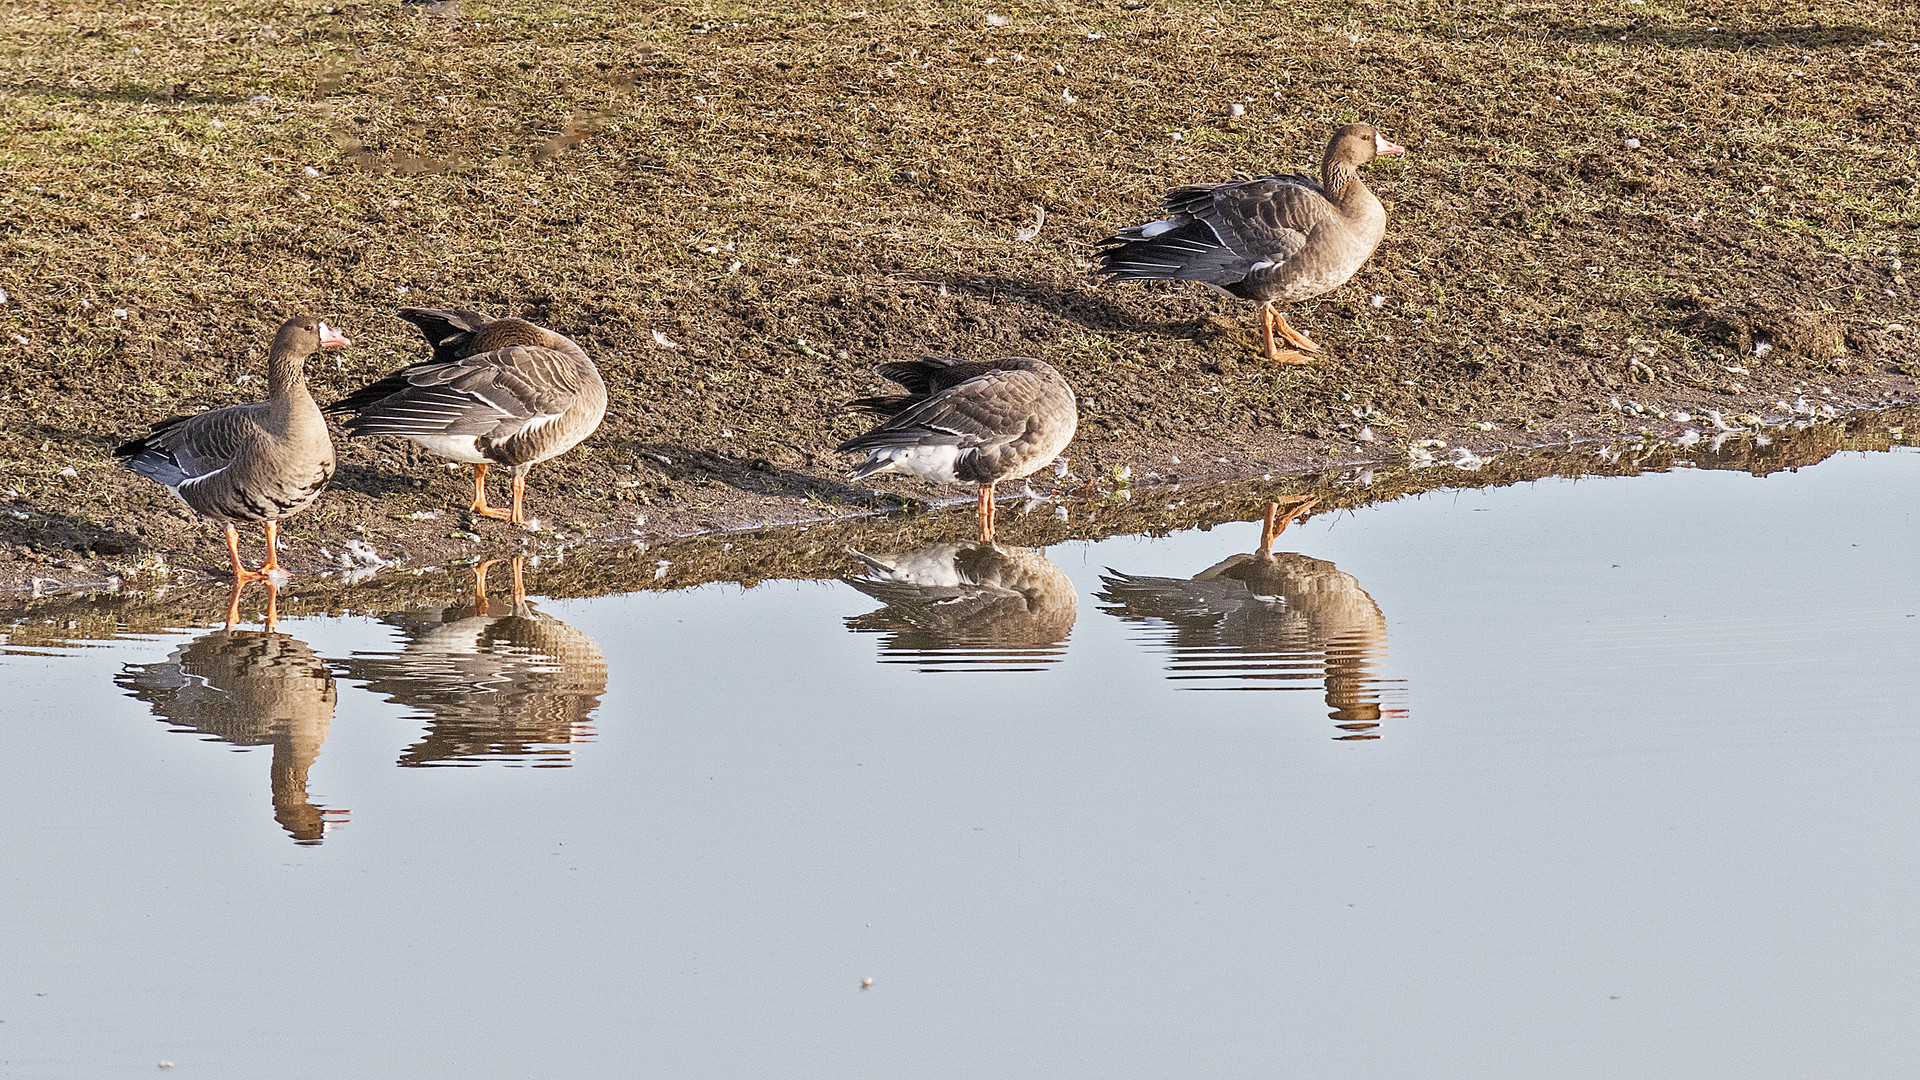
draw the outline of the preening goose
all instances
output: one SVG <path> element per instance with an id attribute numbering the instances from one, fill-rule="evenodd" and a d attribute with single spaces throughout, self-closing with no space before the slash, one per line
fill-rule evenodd
<path id="1" fill-rule="evenodd" d="M 339 670 L 427 722 L 426 732 L 400 755 L 400 766 L 473 765 L 490 760 L 562 768 L 570 763 L 571 745 L 592 739 L 592 716 L 608 686 L 607 657 L 587 634 L 538 609 L 526 599 L 522 557 L 511 559 L 511 603 L 488 599 L 486 575 L 498 558 L 475 565 L 472 603 L 396 612 L 382 620 L 398 629 L 405 640 L 401 651 L 356 652 Z"/>
<path id="2" fill-rule="evenodd" d="M 397 315 L 419 328 L 433 349 L 433 360 L 405 368 L 329 406 L 327 412 L 356 414 L 345 423 L 350 436 L 395 435 L 407 438 L 441 457 L 475 466 L 472 514 L 524 525 L 525 477 L 531 466 L 558 456 L 590 436 L 602 422 L 607 406 L 607 389 L 594 363 L 576 343 L 553 331 L 518 318 L 495 319 L 474 310 L 404 308 Z M 510 511 L 488 506 L 484 480 L 491 465 L 505 465 L 512 469 L 512 499 Z"/>
<path id="3" fill-rule="evenodd" d="M 837 452 L 868 455 L 850 476 L 856 481 L 891 470 L 943 483 L 976 486 L 981 543 L 993 540 L 995 511 L 994 489 L 997 482 L 1028 476 L 1052 462 L 1071 441 L 1077 426 L 1077 404 L 1072 389 L 1051 365 L 1033 358 L 1017 357 L 984 361 L 935 358 L 881 365 L 876 373 L 907 388 L 905 395 L 869 397 L 850 402 L 849 408 L 888 418 L 869 432 L 838 445 Z"/>
<path id="4" fill-rule="evenodd" d="M 848 549 L 863 565 L 863 573 L 843 579 L 851 586 L 887 606 L 846 620 L 850 630 L 885 633 L 883 662 L 912 662 L 927 670 L 1031 670 L 1039 665 L 1059 661 L 1077 618 L 1077 592 L 1070 578 L 1041 551 L 992 543 L 935 543 L 910 552 L 876 556 Z"/>
<path id="5" fill-rule="evenodd" d="M 1239 182 L 1179 187 L 1162 198 L 1167 217 L 1108 237 L 1096 273 L 1116 281 L 1149 280 L 1199 281 L 1260 304 L 1263 351 L 1270 362 L 1304 364 L 1319 347 L 1289 324 L 1273 303 L 1305 300 L 1328 292 L 1349 281 L 1383 240 L 1386 210 L 1360 178 L 1358 169 L 1379 156 L 1405 153 L 1405 148 L 1386 139 L 1369 124 L 1351 124 L 1337 130 L 1325 150 L 1321 176 L 1265 176 Z M 1275 343 L 1276 332 L 1292 348 L 1282 353 Z"/>
<path id="6" fill-rule="evenodd" d="M 229 406 L 161 422 L 147 435 L 115 449 L 125 468 L 160 482 L 197 514 L 223 523 L 235 581 L 261 580 L 277 569 L 277 522 L 311 504 L 334 473 L 335 456 L 322 414 L 309 393 L 302 373 L 305 359 L 320 348 L 347 346 L 350 341 L 312 315 L 297 315 L 280 325 L 267 358 L 269 398 L 262 402 Z M 236 523 L 264 523 L 268 555 L 259 572 L 247 571 L 240 558 Z"/>

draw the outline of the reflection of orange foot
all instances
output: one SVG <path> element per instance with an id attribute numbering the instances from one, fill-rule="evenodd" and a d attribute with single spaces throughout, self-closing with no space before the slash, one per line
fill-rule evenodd
<path id="1" fill-rule="evenodd" d="M 1283 517 L 1279 515 L 1279 502 L 1269 501 L 1261 535 L 1261 553 L 1269 552 L 1272 544 L 1294 519 L 1318 504 L 1317 496 L 1305 496 L 1296 501 Z"/>
<path id="2" fill-rule="evenodd" d="M 488 615 L 489 601 L 486 590 L 487 573 L 491 566 L 504 560 L 492 557 L 473 566 L 475 604 L 478 615 Z"/>
<path id="3" fill-rule="evenodd" d="M 236 578 L 232 585 L 226 619 L 226 629 L 230 631 L 240 620 L 239 605 L 246 581 Z"/>

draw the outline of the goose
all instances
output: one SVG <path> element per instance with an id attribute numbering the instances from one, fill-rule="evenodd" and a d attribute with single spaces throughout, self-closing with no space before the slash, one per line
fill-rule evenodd
<path id="1" fill-rule="evenodd" d="M 887 606 L 846 620 L 851 630 L 887 634 L 882 652 L 890 662 L 1030 669 L 1059 659 L 1077 619 L 1077 592 L 1070 578 L 1040 550 L 995 544 L 942 542 L 903 554 L 874 556 L 849 548 L 847 552 L 862 563 L 862 574 L 844 578 L 847 584 Z M 953 670 L 949 667 L 929 667 L 925 670 Z"/>
<path id="2" fill-rule="evenodd" d="M 1304 365 L 1320 346 L 1289 323 L 1273 304 L 1315 298 L 1347 283 L 1372 254 L 1385 235 L 1386 209 L 1360 178 L 1359 168 L 1379 157 L 1407 152 L 1367 124 L 1350 124 L 1336 130 L 1326 148 L 1319 180 L 1306 175 L 1264 176 L 1237 182 L 1177 187 L 1162 198 L 1166 218 L 1122 231 L 1106 239 L 1095 273 L 1113 281 L 1160 280 L 1199 281 L 1244 299 L 1261 302 L 1262 351 L 1269 362 Z M 1293 348 L 1280 352 L 1275 334 Z"/>
<path id="3" fill-rule="evenodd" d="M 199 516 L 222 522 L 235 582 L 262 580 L 279 570 L 277 555 L 277 521 L 310 505 L 330 479 L 335 467 L 334 451 L 322 414 L 308 391 L 303 372 L 304 360 L 322 347 L 347 347 L 351 341 L 312 315 L 295 315 L 277 330 L 267 361 L 269 395 L 267 401 L 229 406 L 160 422 L 147 435 L 119 446 L 114 452 L 125 468 L 160 482 Z M 249 571 L 241 560 L 236 524 L 263 522 L 268 555 L 259 572 Z"/>
<path id="4" fill-rule="evenodd" d="M 1271 551 L 1272 543 L 1290 522 L 1316 504 L 1310 497 L 1279 513 L 1279 504 L 1269 502 L 1257 550 L 1233 555 L 1189 579 L 1125 574 L 1109 568 L 1101 577 L 1103 610 L 1126 621 L 1164 627 L 1164 644 L 1172 654 L 1168 676 L 1192 689 L 1289 689 L 1313 679 L 1321 682 L 1331 717 L 1343 740 L 1372 740 L 1384 716 L 1406 717 L 1406 709 L 1384 706 L 1382 698 L 1395 694 L 1372 669 L 1385 651 L 1386 623 L 1380 609 L 1354 578 L 1330 562 L 1295 553 Z"/>
<path id="5" fill-rule="evenodd" d="M 308 775 L 328 737 L 339 693 L 328 665 L 306 643 L 274 630 L 235 630 L 231 624 L 177 647 L 165 662 L 127 665 L 114 682 L 131 696 L 150 704 L 153 714 L 179 731 L 202 734 L 239 747 L 271 746 L 270 783 L 274 818 L 297 844 L 320 844 L 326 832 L 350 819 L 349 811 L 316 806 L 307 793 Z"/>
<path id="6" fill-rule="evenodd" d="M 409 366 L 328 406 L 328 413 L 353 414 L 345 425 L 351 436 L 394 435 L 408 438 L 438 456 L 474 466 L 474 492 L 470 513 L 523 526 L 525 477 L 532 466 L 563 454 L 593 434 L 604 417 L 608 401 L 605 384 L 592 360 L 575 342 L 556 332 L 519 318 L 496 319 L 474 310 L 402 308 L 397 315 L 419 328 L 433 349 L 433 360 Z M 512 469 L 511 509 L 490 507 L 484 481 L 491 465 Z"/>
<path id="7" fill-rule="evenodd" d="M 836 452 L 868 455 L 850 476 L 856 481 L 885 472 L 899 472 L 946 484 L 968 484 L 977 487 L 980 543 L 993 542 L 996 483 L 1032 475 L 1055 459 L 1073 439 L 1077 424 L 1077 405 L 1073 390 L 1051 365 L 1035 358 L 1013 357 L 986 361 L 934 358 L 880 365 L 875 373 L 906 388 L 906 395 L 865 397 L 848 403 L 847 408 L 887 418 L 869 432 L 839 444 Z"/>
<path id="8" fill-rule="evenodd" d="M 475 566 L 472 602 L 452 606 L 396 612 L 381 620 L 397 628 L 406 641 L 400 652 L 356 653 L 339 667 L 340 673 L 429 721 L 421 740 L 403 751 L 398 762 L 403 767 L 479 764 L 491 760 L 561 768 L 569 764 L 569 745 L 592 738 L 592 716 L 608 686 L 607 657 L 587 634 L 540 610 L 526 599 L 522 556 L 511 559 L 511 604 L 491 602 L 485 586 L 489 569 L 501 559 L 489 559 Z"/>

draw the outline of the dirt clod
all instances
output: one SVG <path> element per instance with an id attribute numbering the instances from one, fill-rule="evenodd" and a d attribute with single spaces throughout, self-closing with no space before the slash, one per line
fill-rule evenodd
<path id="1" fill-rule="evenodd" d="M 1844 326 L 1830 313 L 1756 306 L 1711 307 L 1687 317 L 1680 325 L 1683 330 L 1705 340 L 1726 346 L 1737 356 L 1766 356 L 1777 352 L 1773 359 L 1795 358 L 1814 361 L 1830 361 L 1840 356 L 1846 349 L 1848 339 Z"/>

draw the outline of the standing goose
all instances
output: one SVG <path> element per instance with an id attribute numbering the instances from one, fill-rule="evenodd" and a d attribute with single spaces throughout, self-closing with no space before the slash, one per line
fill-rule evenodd
<path id="1" fill-rule="evenodd" d="M 356 413 L 346 424 L 350 436 L 395 435 L 408 438 L 441 457 L 475 466 L 472 514 L 524 525 L 525 476 L 533 465 L 557 457 L 589 437 L 601 423 L 607 407 L 607 389 L 594 363 L 576 343 L 559 334 L 519 318 L 494 319 L 477 311 L 404 308 L 397 315 L 419 328 L 433 348 L 433 360 L 407 367 L 327 407 L 330 413 Z M 488 506 L 484 480 L 491 464 L 512 468 L 511 510 Z"/>
<path id="2" fill-rule="evenodd" d="M 1385 208 L 1359 177 L 1359 168 L 1380 156 L 1406 153 L 1368 124 L 1351 124 L 1337 130 L 1325 150 L 1320 180 L 1301 174 L 1177 188 L 1162 198 L 1168 218 L 1125 230 L 1107 239 L 1096 273 L 1117 281 L 1150 280 L 1200 281 L 1247 300 L 1260 301 L 1263 352 L 1271 363 L 1305 364 L 1320 347 L 1290 324 L 1273 305 L 1318 297 L 1349 281 L 1385 236 Z M 1276 332 L 1292 348 L 1282 353 L 1275 343 Z"/>
<path id="3" fill-rule="evenodd" d="M 1308 497 L 1281 514 L 1278 504 L 1269 502 L 1257 550 L 1233 555 L 1189 579 L 1126 574 L 1109 569 L 1102 577 L 1104 610 L 1128 622 L 1153 627 L 1148 638 L 1169 653 L 1168 677 L 1191 690 L 1287 690 L 1318 680 L 1341 740 L 1372 740 L 1384 717 L 1406 717 L 1406 709 L 1386 704 L 1402 692 L 1375 670 L 1386 654 L 1386 621 L 1379 607 L 1354 578 L 1329 562 L 1295 553 L 1271 551 L 1274 540 L 1293 520 L 1316 504 Z"/>
<path id="4" fill-rule="evenodd" d="M 1051 365 L 1034 358 L 1014 357 L 987 361 L 934 358 L 881 365 L 876 373 L 908 389 L 906 395 L 860 398 L 847 407 L 888 418 L 870 431 L 839 445 L 836 452 L 868 454 L 850 476 L 855 481 L 893 470 L 947 484 L 976 485 L 981 543 L 993 541 L 995 512 L 994 490 L 997 482 L 1030 476 L 1056 458 L 1072 440 L 1077 424 L 1076 400 L 1072 389 Z"/>
<path id="5" fill-rule="evenodd" d="M 125 468 L 158 481 L 197 514 L 224 523 L 226 542 L 236 581 L 260 580 L 277 570 L 277 521 L 302 509 L 316 498 L 334 472 L 335 456 L 323 416 L 308 391 L 303 374 L 304 360 L 322 347 L 348 346 L 351 341 L 311 315 L 297 315 L 279 326 L 268 357 L 268 399 L 165 420 L 144 437 L 116 448 Z M 240 557 L 236 523 L 264 522 L 268 555 L 259 572 L 247 570 Z"/>

